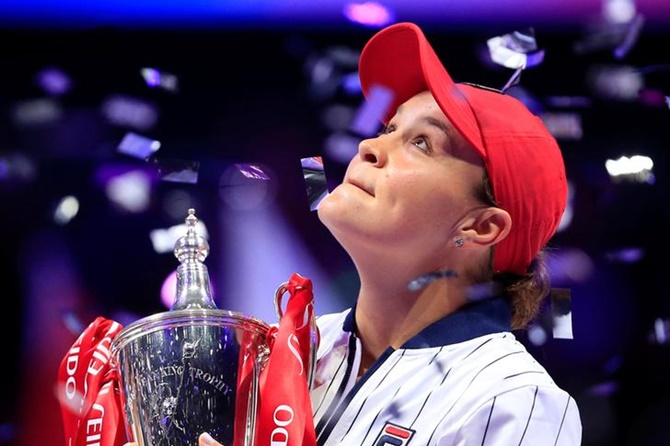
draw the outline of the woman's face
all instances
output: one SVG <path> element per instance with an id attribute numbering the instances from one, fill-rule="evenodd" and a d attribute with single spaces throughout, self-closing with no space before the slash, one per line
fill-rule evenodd
<path id="1" fill-rule="evenodd" d="M 354 259 L 359 252 L 363 255 L 378 248 L 390 255 L 422 255 L 454 241 L 458 227 L 467 219 L 469 210 L 482 206 L 475 197 L 475 191 L 482 186 L 483 164 L 480 158 L 451 125 L 429 92 L 423 92 L 402 104 L 383 132 L 375 138 L 363 140 L 359 145 L 359 151 L 349 164 L 343 182 L 319 204 L 318 216 Z"/>

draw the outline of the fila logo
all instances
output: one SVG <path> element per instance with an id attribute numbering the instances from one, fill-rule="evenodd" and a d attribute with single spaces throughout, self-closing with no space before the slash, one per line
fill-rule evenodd
<path id="1" fill-rule="evenodd" d="M 404 446 L 408 444 L 415 431 L 391 423 L 387 422 L 374 443 L 375 446 L 385 446 L 389 445 L 394 446 Z"/>

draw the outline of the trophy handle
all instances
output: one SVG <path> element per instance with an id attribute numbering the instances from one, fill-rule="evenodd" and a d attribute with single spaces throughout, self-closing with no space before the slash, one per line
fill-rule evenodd
<path id="1" fill-rule="evenodd" d="M 283 317 L 282 300 L 284 293 L 287 291 L 288 281 L 286 281 L 279 285 L 275 292 L 274 301 L 275 311 L 279 321 Z"/>
<path id="2" fill-rule="evenodd" d="M 313 386 L 315 375 L 318 344 L 318 329 L 316 325 L 315 318 L 311 318 L 309 322 L 310 324 L 310 349 L 308 371 L 308 378 L 307 382 L 309 391 L 311 391 Z M 288 280 L 279 285 L 275 292 L 274 301 L 275 310 L 278 320 L 280 321 L 284 314 L 282 306 L 282 300 L 284 295 L 288 290 Z M 303 287 L 297 286 L 296 289 L 300 289 Z"/>

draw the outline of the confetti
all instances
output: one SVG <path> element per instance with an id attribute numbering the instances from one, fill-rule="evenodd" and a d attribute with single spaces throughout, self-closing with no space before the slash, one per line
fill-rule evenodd
<path id="1" fill-rule="evenodd" d="M 303 176 L 311 212 L 317 209 L 320 203 L 328 194 L 327 182 L 322 157 L 318 156 L 314 156 L 300 159 L 303 172 Z"/>
<path id="2" fill-rule="evenodd" d="M 539 65 L 544 59 L 544 51 L 538 49 L 534 31 L 532 28 L 522 31 L 517 31 L 488 39 L 487 44 L 491 60 L 498 65 L 515 70 L 512 76 L 501 90 L 505 91 L 520 82 L 520 77 L 523 70 Z"/>
<path id="3" fill-rule="evenodd" d="M 184 183 L 197 184 L 200 165 L 199 161 L 178 159 L 153 159 L 152 162 L 157 166 L 158 170 L 159 179 L 167 182 Z"/>
<path id="4" fill-rule="evenodd" d="M 124 137 L 117 147 L 117 152 L 137 158 L 146 160 L 161 148 L 161 144 L 159 141 L 131 132 L 129 132 Z"/>
<path id="5" fill-rule="evenodd" d="M 383 86 L 376 85 L 371 87 L 367 99 L 358 109 L 350 127 L 350 130 L 362 136 L 371 136 L 377 133 L 383 119 L 387 114 L 393 100 L 393 94 L 391 90 Z"/>
<path id="6" fill-rule="evenodd" d="M 264 180 L 270 180 L 270 177 L 265 173 L 261 167 L 257 165 L 247 164 L 235 164 L 235 166 L 241 174 L 247 178 L 253 179 Z"/>
<path id="7" fill-rule="evenodd" d="M 533 28 L 523 31 L 517 31 L 488 39 L 487 44 L 491 60 L 499 65 L 513 69 L 533 67 L 541 63 L 544 57 L 544 51 L 538 49 Z"/>
<path id="8" fill-rule="evenodd" d="M 276 190 L 276 184 L 271 179 L 273 175 L 269 172 L 267 168 L 256 164 L 240 163 L 236 163 L 227 167 L 221 175 L 219 182 L 220 187 L 219 192 L 219 197 L 234 209 L 254 209 L 269 203 L 272 198 L 274 198 Z"/>
<path id="9" fill-rule="evenodd" d="M 553 337 L 557 339 L 573 339 L 571 300 L 571 294 L 569 289 L 560 289 L 556 288 L 551 290 L 551 303 L 553 327 Z"/>
<path id="10" fill-rule="evenodd" d="M 410 291 L 417 291 L 427 286 L 436 280 L 443 278 L 447 278 L 456 277 L 457 273 L 452 270 L 441 270 L 439 271 L 431 272 L 420 276 L 414 279 L 408 283 L 407 288 Z"/>

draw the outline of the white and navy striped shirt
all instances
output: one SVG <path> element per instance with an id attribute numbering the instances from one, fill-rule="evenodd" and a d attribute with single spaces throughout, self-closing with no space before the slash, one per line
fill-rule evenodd
<path id="1" fill-rule="evenodd" d="M 361 354 L 360 340 L 354 335 L 354 310 L 320 316 L 317 320 L 321 336 L 314 387 L 311 392 L 318 446 L 343 445 L 380 446 L 388 445 L 441 446 L 581 445 L 582 430 L 580 416 L 575 400 L 555 383 L 547 372 L 514 336 L 509 330 L 509 305 L 501 299 L 491 299 L 465 308 L 429 326 L 397 350 L 389 348 L 361 378 L 357 380 Z"/>

